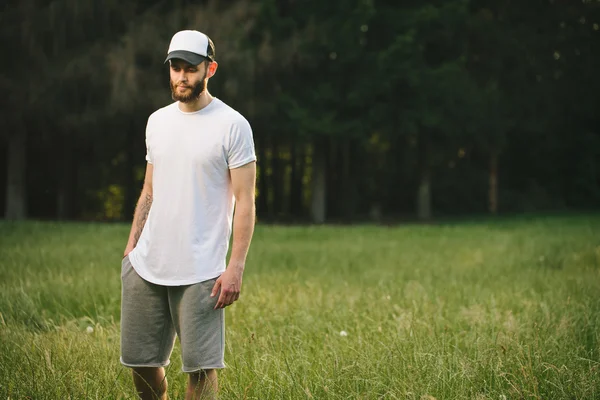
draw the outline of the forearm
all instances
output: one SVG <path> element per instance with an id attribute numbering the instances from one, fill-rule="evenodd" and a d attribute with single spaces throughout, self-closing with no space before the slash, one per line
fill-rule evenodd
<path id="1" fill-rule="evenodd" d="M 135 210 L 134 215 L 132 226 L 127 244 L 127 248 L 130 252 L 136 246 L 141 234 L 144 227 L 149 214 L 153 199 L 152 193 L 144 189 L 139 199 Z"/>
<path id="2" fill-rule="evenodd" d="M 254 200 L 237 203 L 236 206 L 233 222 L 233 241 L 231 255 L 229 265 L 232 265 L 243 270 L 253 234 L 255 222 L 255 209 Z"/>

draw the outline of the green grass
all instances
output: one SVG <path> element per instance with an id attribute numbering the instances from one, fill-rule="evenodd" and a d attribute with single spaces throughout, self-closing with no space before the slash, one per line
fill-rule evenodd
<path id="1" fill-rule="evenodd" d="M 600 399 L 600 215 L 581 216 L 517 218 L 422 226 L 290 227 L 258 226 L 250 253 L 240 302 L 227 309 L 227 369 L 219 373 L 222 399 L 503 399 Z M 124 225 L 1 222 L 0 233 L 0 399 L 134 399 L 130 371 L 119 364 L 120 262 L 129 227 Z M 180 353 L 177 345 L 167 371 L 172 398 L 182 398 L 186 376 L 180 372 Z"/>

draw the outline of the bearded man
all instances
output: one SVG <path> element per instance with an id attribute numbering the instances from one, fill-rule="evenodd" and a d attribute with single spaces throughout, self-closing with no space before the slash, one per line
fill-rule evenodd
<path id="1" fill-rule="evenodd" d="M 169 62 L 171 94 L 175 102 L 154 112 L 148 119 L 146 130 L 146 169 L 144 185 L 135 211 L 132 226 L 122 262 L 121 345 L 121 364 L 132 368 L 135 387 L 141 399 L 167 399 L 167 388 L 164 367 L 168 365 L 175 339 L 179 338 L 182 354 L 182 370 L 189 375 L 186 399 L 216 398 L 218 386 L 216 369 L 224 368 L 225 329 L 224 309 L 239 299 L 246 259 L 255 224 L 255 203 L 256 159 L 251 127 L 243 116 L 207 91 L 208 80 L 217 72 L 214 44 L 208 36 L 198 31 L 184 30 L 172 36 L 165 63 Z M 232 230 L 233 238 L 230 259 L 226 262 Z"/>

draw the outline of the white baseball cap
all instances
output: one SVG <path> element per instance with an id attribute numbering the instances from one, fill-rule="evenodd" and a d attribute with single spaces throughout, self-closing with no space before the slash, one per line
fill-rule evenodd
<path id="1" fill-rule="evenodd" d="M 215 50 L 213 42 L 206 34 L 193 30 L 184 30 L 178 32 L 172 37 L 168 51 L 168 54 L 165 63 L 172 59 L 181 59 L 193 65 L 197 65 L 206 60 L 214 61 Z"/>

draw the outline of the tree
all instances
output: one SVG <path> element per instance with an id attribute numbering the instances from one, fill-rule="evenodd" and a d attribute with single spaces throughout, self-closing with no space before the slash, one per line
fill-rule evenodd
<path id="1" fill-rule="evenodd" d="M 459 1 L 419 5 L 401 9 L 391 6 L 378 10 L 377 32 L 372 33 L 380 38 L 389 37 L 392 42 L 380 41 L 381 49 L 376 49 L 378 70 L 377 75 L 384 78 L 377 87 L 377 95 L 385 102 L 381 105 L 389 114 L 388 120 L 398 120 L 395 124 L 381 126 L 391 142 L 395 142 L 402 136 L 415 153 L 417 177 L 416 204 L 418 219 L 426 221 L 432 218 L 432 178 L 434 169 L 446 159 L 449 150 L 454 151 L 471 134 L 468 124 L 473 97 L 473 84 L 466 70 L 466 30 L 467 2 Z"/>

